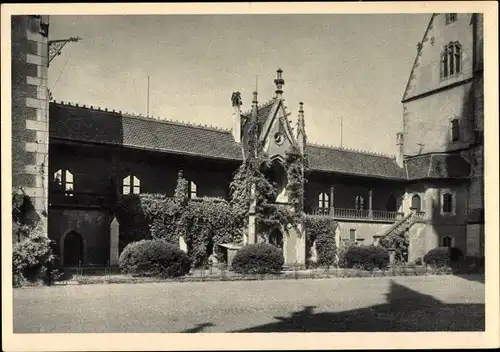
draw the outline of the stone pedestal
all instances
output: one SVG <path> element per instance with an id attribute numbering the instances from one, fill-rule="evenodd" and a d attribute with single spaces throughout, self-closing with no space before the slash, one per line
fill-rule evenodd
<path id="1" fill-rule="evenodd" d="M 119 223 L 116 217 L 114 217 L 110 225 L 110 253 L 109 262 L 110 266 L 118 266 L 119 264 Z"/>

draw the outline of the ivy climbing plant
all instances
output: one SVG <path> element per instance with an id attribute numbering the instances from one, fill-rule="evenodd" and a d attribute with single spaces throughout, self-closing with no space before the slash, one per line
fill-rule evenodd
<path id="1" fill-rule="evenodd" d="M 248 146 L 244 160 L 235 174 L 230 186 L 231 204 L 238 215 L 241 229 L 248 227 L 248 214 L 252 209 L 255 213 L 256 227 L 260 236 L 264 236 L 274 228 L 282 226 L 286 231 L 288 225 L 296 226 L 302 221 L 303 213 L 303 206 L 306 158 L 294 145 L 286 155 L 284 166 L 287 174 L 288 183 L 286 190 L 291 208 L 275 203 L 278 188 L 266 176 L 265 171 L 272 165 L 269 157 L 263 150 L 262 144 L 257 141 L 256 124 L 250 121 Z"/>

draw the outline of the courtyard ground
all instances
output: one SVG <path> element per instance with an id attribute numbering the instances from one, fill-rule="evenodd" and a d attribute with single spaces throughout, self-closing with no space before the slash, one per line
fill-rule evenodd
<path id="1" fill-rule="evenodd" d="M 388 331 L 482 331 L 485 325 L 484 284 L 480 277 L 474 276 L 461 277 L 449 275 L 439 276 L 356 278 L 301 280 L 210 282 L 73 285 L 15 289 L 13 294 L 14 300 L 14 333 L 36 333 L 40 332 L 69 333 L 105 333 L 118 332 L 141 333 L 182 332 L 341 332 L 352 331 L 365 332 Z"/>

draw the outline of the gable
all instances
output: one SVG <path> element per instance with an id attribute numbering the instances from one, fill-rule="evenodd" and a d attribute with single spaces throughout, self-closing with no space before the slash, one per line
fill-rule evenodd
<path id="1" fill-rule="evenodd" d="M 418 44 L 420 47 L 417 52 L 402 100 L 404 102 L 413 98 L 440 88 L 472 78 L 473 35 L 472 27 L 470 24 L 471 14 L 461 13 L 457 14 L 457 21 L 450 24 L 446 24 L 445 19 L 445 13 L 441 14 L 433 14 L 430 20 L 421 42 Z M 459 42 L 462 48 L 461 71 L 460 75 L 455 75 L 445 78 L 442 77 L 441 70 L 441 59 L 444 47 L 451 42 Z"/>

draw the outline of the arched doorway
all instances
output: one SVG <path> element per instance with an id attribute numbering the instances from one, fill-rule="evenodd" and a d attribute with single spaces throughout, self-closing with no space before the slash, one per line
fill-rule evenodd
<path id="1" fill-rule="evenodd" d="M 411 206 L 410 208 L 411 210 L 420 211 L 421 209 L 421 199 L 419 195 L 414 195 L 412 198 L 411 202 Z"/>
<path id="2" fill-rule="evenodd" d="M 82 266 L 84 262 L 84 243 L 82 235 L 74 231 L 71 231 L 62 238 L 62 249 L 63 266 L 77 266 L 81 263 Z"/>
<path id="3" fill-rule="evenodd" d="M 283 236 L 280 230 L 278 229 L 274 229 L 271 233 L 269 237 L 269 243 L 274 246 L 282 250 L 283 250 Z"/>
<path id="4" fill-rule="evenodd" d="M 398 211 L 397 210 L 397 201 L 394 195 L 390 195 L 387 202 L 386 210 L 392 212 Z"/>
<path id="5" fill-rule="evenodd" d="M 285 200 L 284 197 L 286 189 L 287 183 L 287 174 L 284 166 L 279 159 L 275 159 L 264 171 L 265 176 L 271 183 L 275 187 L 276 193 L 276 199 L 273 200 L 279 202 Z"/>

